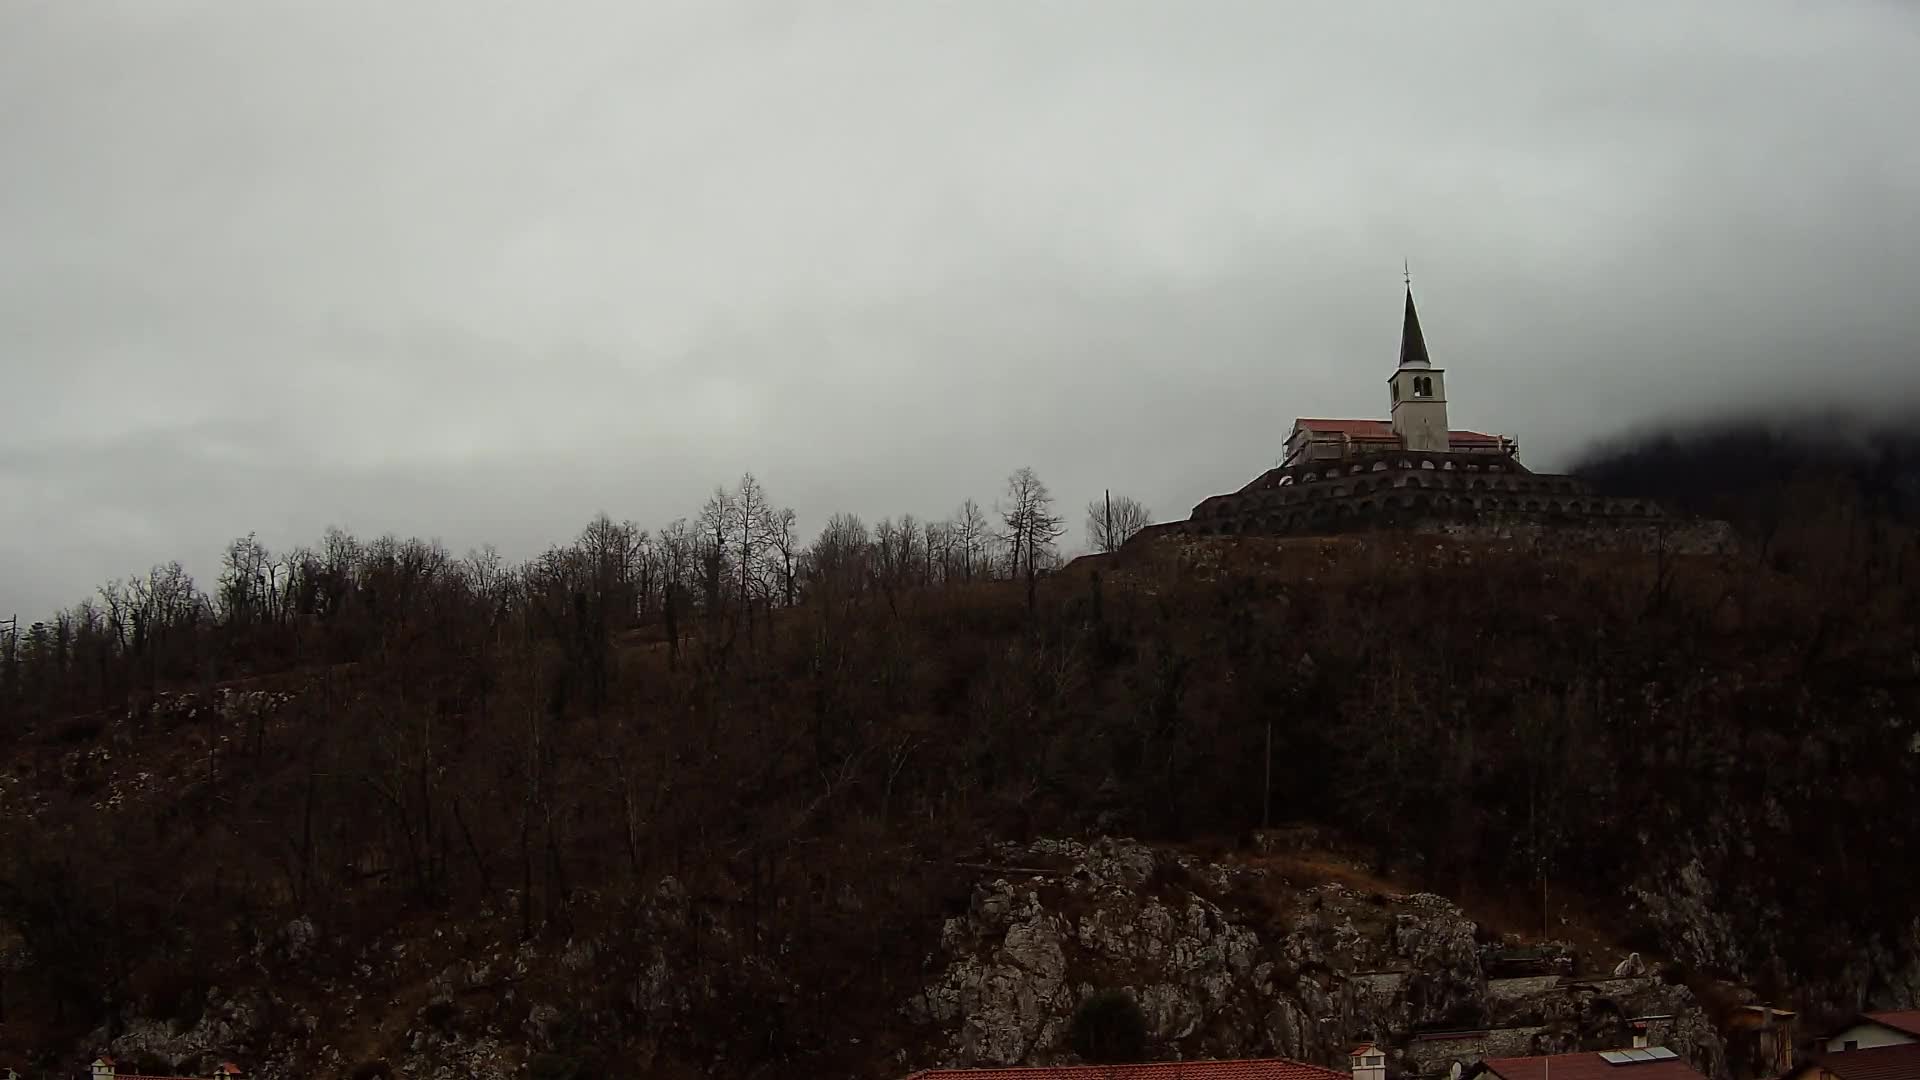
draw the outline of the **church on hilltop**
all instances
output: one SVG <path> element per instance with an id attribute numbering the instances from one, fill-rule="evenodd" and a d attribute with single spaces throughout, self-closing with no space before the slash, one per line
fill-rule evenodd
<path id="1" fill-rule="evenodd" d="M 1202 535 L 1267 534 L 1315 535 L 1375 527 L 1417 527 L 1451 522 L 1488 525 L 1590 521 L 1645 523 L 1663 516 L 1660 507 L 1646 500 L 1599 496 L 1574 477 L 1534 473 L 1519 462 L 1517 441 L 1507 436 L 1452 428 L 1449 423 L 1446 371 L 1431 360 L 1408 283 L 1399 362 L 1387 380 L 1389 419 L 1296 419 L 1284 443 L 1281 462 L 1234 493 L 1212 496 L 1195 507 L 1189 519 L 1151 530 Z"/>
<path id="2" fill-rule="evenodd" d="M 1286 442 L 1282 467 L 1320 460 L 1349 458 L 1357 452 L 1393 450 L 1479 454 L 1513 458 L 1517 453 L 1517 442 L 1507 437 L 1449 428 L 1444 369 L 1432 367 L 1409 285 L 1406 297 L 1403 333 L 1398 367 L 1389 378 L 1390 419 L 1297 419 Z"/>

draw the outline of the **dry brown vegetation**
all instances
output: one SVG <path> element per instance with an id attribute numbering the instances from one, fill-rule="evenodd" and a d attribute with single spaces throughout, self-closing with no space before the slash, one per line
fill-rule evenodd
<path id="1" fill-rule="evenodd" d="M 67 650 L 58 669 L 21 667 L 10 686 L 0 922 L 21 946 L 4 987 L 7 1051 L 49 1050 L 122 1011 L 190 1013 L 206 986 L 267 979 L 310 1002 L 336 1044 L 378 1057 L 426 1002 L 420 985 L 375 986 L 401 1008 L 349 1018 L 312 987 L 361 981 L 352 966 L 364 945 L 408 941 L 453 957 L 516 941 L 605 940 L 590 979 L 538 972 L 518 1000 L 564 986 L 569 1054 L 699 1068 L 721 1056 L 743 1076 L 780 1068 L 882 1075 L 942 918 L 964 904 L 984 841 L 1103 829 L 1177 842 L 1245 836 L 1265 820 L 1327 823 L 1358 839 L 1372 864 L 1316 872 L 1508 896 L 1521 923 L 1541 883 L 1613 899 L 1664 849 L 1724 844 L 1728 807 L 1778 803 L 1776 833 L 1712 866 L 1757 899 L 1734 916 L 1774 946 L 1746 977 L 1793 989 L 1885 926 L 1914 861 L 1915 760 L 1917 551 L 1909 534 L 1845 501 L 1783 522 L 1762 550 L 1722 556 L 1517 552 L 1386 534 L 1331 540 L 1160 540 L 1040 577 L 935 557 L 913 522 L 869 532 L 839 520 L 793 563 L 727 509 L 636 550 L 636 531 L 598 522 L 581 541 L 513 574 L 484 559 L 463 565 L 429 545 L 328 540 L 308 603 L 235 598 L 191 612 L 162 577 L 139 590 L 140 627 Z M 207 691 L 241 676 L 293 699 L 268 717 L 154 707 L 161 691 Z M 693 996 L 689 1013 L 659 1019 L 635 1010 L 628 992 L 659 945 Z M 296 916 L 310 917 L 332 943 L 302 963 L 274 961 L 276 935 Z M 486 994 L 461 999 L 442 1022 L 477 1027 L 508 1007 Z M 667 876 L 689 896 L 684 923 L 647 921 Z M 1795 917 L 1771 921 L 1759 901 L 1789 887 Z M 1853 861 L 1851 838 L 1870 829 L 1878 856 Z"/>

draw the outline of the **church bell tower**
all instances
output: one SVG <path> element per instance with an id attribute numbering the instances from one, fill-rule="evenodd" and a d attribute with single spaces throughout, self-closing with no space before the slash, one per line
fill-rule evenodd
<path id="1" fill-rule="evenodd" d="M 1402 340 L 1398 368 L 1389 379 L 1392 429 L 1407 450 L 1447 452 L 1450 446 L 1443 370 L 1431 365 L 1408 282 Z"/>

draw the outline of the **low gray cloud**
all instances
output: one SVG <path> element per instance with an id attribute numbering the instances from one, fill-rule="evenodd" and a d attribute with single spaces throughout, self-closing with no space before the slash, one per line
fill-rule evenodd
<path id="1" fill-rule="evenodd" d="M 1892 410 L 1920 390 L 1911 289 L 1920 265 L 1920 147 L 1906 130 L 1920 101 L 1920 10 L 1898 3 L 1407 4 L 735 2 L 92 3 L 29 0 L 0 8 L 0 610 L 40 615 L 106 579 L 176 556 L 206 576 L 225 538 L 254 529 L 273 546 L 313 540 L 328 523 L 532 554 L 600 510 L 654 524 L 694 511 L 711 487 L 752 469 L 813 528 L 830 512 L 941 514 L 1031 463 L 1071 508 L 1111 485 L 1171 516 L 1271 465 L 1294 415 L 1381 415 L 1399 328 L 1400 259 L 1411 257 L 1425 325 L 1458 425 L 1516 433 L 1535 468 L 1563 466 L 1593 439 L 1634 425 L 1814 400 Z"/>

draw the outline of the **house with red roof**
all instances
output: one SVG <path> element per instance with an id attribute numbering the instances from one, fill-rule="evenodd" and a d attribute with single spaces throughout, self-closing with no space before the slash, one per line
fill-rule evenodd
<path id="1" fill-rule="evenodd" d="M 1823 1040 L 1826 1052 L 1834 1053 L 1868 1049 L 1886 1046 L 1920 1043 L 1920 1009 L 1864 1013 L 1857 1016 L 1844 1028 Z"/>
<path id="2" fill-rule="evenodd" d="M 1784 1076 L 1782 1080 L 1920 1080 L 1920 1009 L 1863 1013 L 1855 1017 L 1843 1028 L 1820 1040 L 1820 1047 L 1805 1061 Z"/>
<path id="3" fill-rule="evenodd" d="M 1868 1048 L 1818 1053 L 1786 1075 L 1781 1080 L 1920 1080 L 1920 1041 L 1878 1045 Z"/>
<path id="4" fill-rule="evenodd" d="M 170 1076 L 159 1076 L 134 1072 L 120 1071 L 120 1063 L 110 1056 L 102 1055 L 91 1063 L 90 1067 L 92 1080 L 200 1080 L 196 1078 Z M 238 1080 L 245 1074 L 236 1063 L 223 1062 L 210 1073 L 212 1080 Z"/>
<path id="5" fill-rule="evenodd" d="M 1484 1075 L 1491 1080 L 1706 1080 L 1705 1076 L 1672 1050 L 1655 1046 L 1619 1050 L 1486 1059 L 1463 1073 L 1462 1080 L 1467 1080 Z"/>
<path id="6" fill-rule="evenodd" d="M 1200 1060 L 1129 1064 L 1072 1065 L 1000 1068 L 969 1068 L 928 1070 L 911 1074 L 906 1080 L 1354 1080 L 1348 1073 L 1282 1058 L 1234 1060 Z M 1356 1050 L 1355 1061 L 1361 1060 Z"/>

